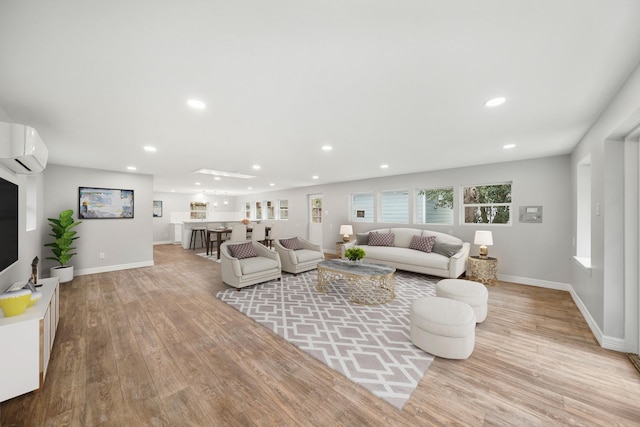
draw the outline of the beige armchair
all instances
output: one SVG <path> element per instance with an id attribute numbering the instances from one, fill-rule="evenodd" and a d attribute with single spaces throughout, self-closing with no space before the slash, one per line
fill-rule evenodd
<path id="1" fill-rule="evenodd" d="M 240 288 L 275 279 L 281 279 L 281 264 L 279 254 L 268 249 L 260 243 L 251 241 L 243 242 L 236 242 L 228 241 L 221 244 L 220 256 L 222 276 L 223 282 L 240 290 Z M 245 246 L 240 248 L 241 245 L 249 245 L 249 247 Z"/>
<path id="2" fill-rule="evenodd" d="M 310 270 L 317 268 L 317 264 L 324 260 L 324 254 L 321 247 L 301 238 L 297 238 L 297 243 L 294 239 L 274 239 L 273 244 L 276 251 L 280 256 L 283 271 L 295 274 Z M 288 240 L 294 245 L 300 249 L 288 248 L 281 242 Z"/>

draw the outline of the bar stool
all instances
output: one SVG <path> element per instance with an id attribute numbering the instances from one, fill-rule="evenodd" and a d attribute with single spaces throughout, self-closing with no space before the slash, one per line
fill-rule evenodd
<path id="1" fill-rule="evenodd" d="M 201 242 L 203 249 L 205 246 L 206 236 L 205 234 L 207 231 L 206 227 L 193 227 L 191 232 L 190 245 L 190 249 L 191 249 L 195 250 L 196 248 L 197 238 L 199 234 L 201 241 Z"/>

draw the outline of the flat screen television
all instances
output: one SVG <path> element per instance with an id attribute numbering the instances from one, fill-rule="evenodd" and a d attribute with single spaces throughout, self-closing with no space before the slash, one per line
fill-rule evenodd
<path id="1" fill-rule="evenodd" d="M 18 185 L 1 178 L 0 179 L 0 272 L 5 270 L 18 261 L 18 233 L 19 229 L 18 222 Z"/>

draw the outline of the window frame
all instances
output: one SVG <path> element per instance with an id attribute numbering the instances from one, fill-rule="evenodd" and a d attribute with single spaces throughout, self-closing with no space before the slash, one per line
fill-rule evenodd
<path id="1" fill-rule="evenodd" d="M 460 185 L 460 224 L 467 226 L 476 226 L 480 225 L 485 226 L 512 226 L 514 221 L 513 214 L 513 181 L 502 182 L 479 184 Z M 510 185 L 510 202 L 490 203 L 465 203 L 464 193 L 466 188 L 475 187 L 503 186 L 504 185 Z M 502 223 L 486 222 L 488 223 L 480 222 L 466 222 L 466 207 L 473 207 L 479 208 L 486 207 L 498 207 L 500 206 L 504 206 L 508 208 L 509 218 L 507 222 Z"/>
<path id="2" fill-rule="evenodd" d="M 454 225 L 455 221 L 455 209 L 456 205 L 455 200 L 455 189 L 453 185 L 452 186 L 430 187 L 426 187 L 416 188 L 414 192 L 415 201 L 414 212 L 414 223 L 421 225 Z M 425 219 L 424 223 L 420 221 L 419 209 L 421 205 L 420 199 L 425 196 L 425 204 L 426 202 L 426 195 L 424 196 L 418 194 L 422 191 L 426 192 L 433 190 L 449 190 L 451 194 L 451 201 L 450 216 L 450 222 L 427 222 L 427 210 L 425 205 L 423 209 Z"/>
<path id="3" fill-rule="evenodd" d="M 380 223 L 399 224 L 408 225 L 410 222 L 410 191 L 407 189 L 397 189 L 395 190 L 384 190 L 378 191 L 378 214 L 377 221 Z M 406 207 L 392 201 L 396 199 L 400 200 L 400 195 L 397 194 L 400 193 L 405 196 L 403 202 L 406 202 Z M 395 213 L 393 208 L 397 208 L 397 213 Z M 396 220 L 397 219 L 404 219 L 404 221 Z M 403 214 L 405 218 L 400 218 Z M 391 208 L 391 212 L 387 211 Z M 404 212 L 401 211 L 404 207 Z"/>
<path id="4" fill-rule="evenodd" d="M 351 193 L 349 206 L 350 210 L 349 216 L 352 222 L 363 223 L 375 223 L 375 194 L 372 190 L 371 192 L 365 192 Z M 369 194 L 371 197 L 371 202 L 370 206 L 365 206 L 364 209 L 356 209 L 356 205 L 358 208 L 360 203 L 356 204 L 354 199 L 358 196 L 364 196 Z M 364 210 L 364 217 L 357 217 L 359 211 Z M 367 215 L 367 208 L 370 208 L 370 215 Z"/>

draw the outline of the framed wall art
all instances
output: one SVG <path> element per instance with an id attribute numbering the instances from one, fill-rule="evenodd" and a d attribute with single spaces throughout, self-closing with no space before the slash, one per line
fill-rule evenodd
<path id="1" fill-rule="evenodd" d="M 128 219 L 134 217 L 134 191 L 132 190 L 105 188 L 85 187 L 79 187 L 79 219 Z"/>
<path id="2" fill-rule="evenodd" d="M 161 217 L 163 216 L 162 207 L 163 209 L 162 203 L 164 202 L 160 201 L 155 201 L 154 199 L 153 204 L 153 217 Z"/>

